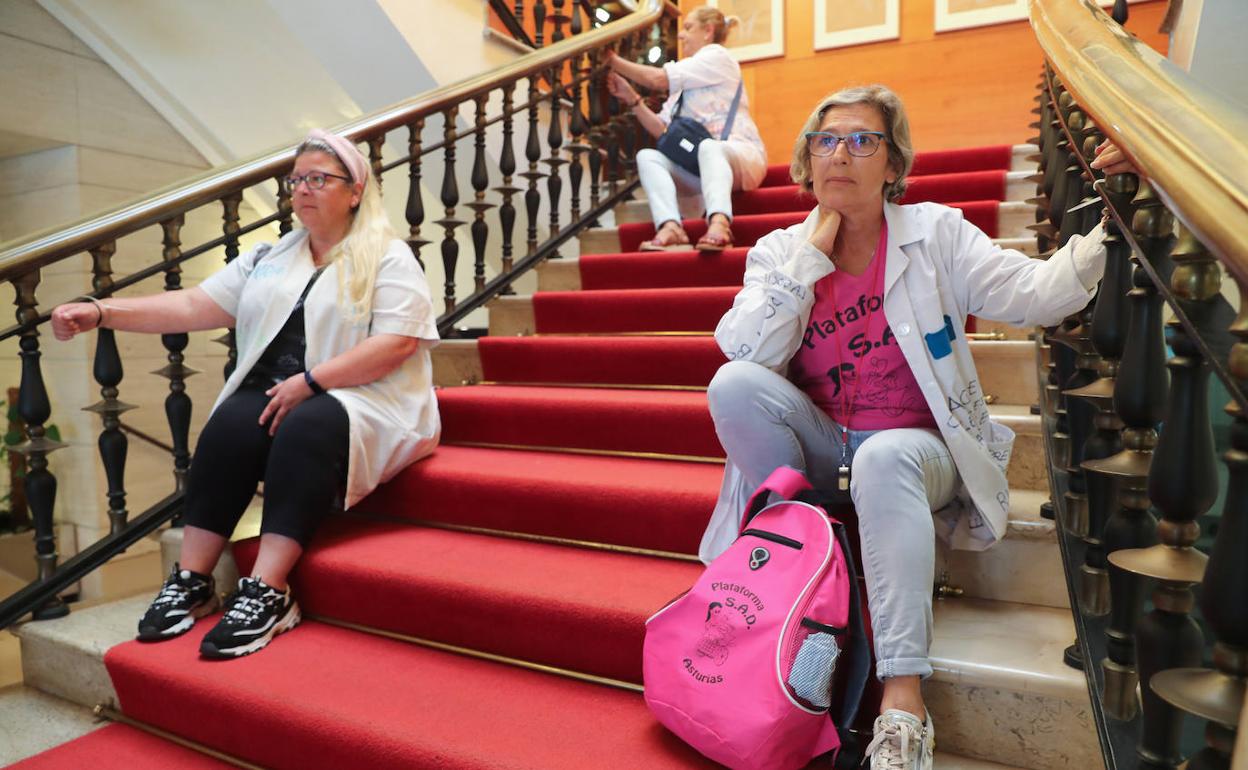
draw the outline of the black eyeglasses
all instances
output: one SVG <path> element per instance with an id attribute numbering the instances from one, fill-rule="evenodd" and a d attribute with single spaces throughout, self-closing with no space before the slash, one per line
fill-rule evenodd
<path id="1" fill-rule="evenodd" d="M 319 190 L 323 189 L 328 179 L 333 178 L 340 179 L 350 183 L 350 178 L 345 176 L 317 171 L 313 171 L 301 176 L 293 174 L 286 177 L 284 181 L 288 190 L 293 193 L 297 187 L 301 182 L 305 182 L 310 190 Z"/>
<path id="2" fill-rule="evenodd" d="M 848 153 L 855 157 L 869 157 L 875 154 L 881 143 L 886 140 L 886 135 L 880 132 L 870 131 L 860 131 L 841 136 L 826 132 L 808 132 L 804 134 L 807 141 L 810 154 L 816 157 L 827 157 L 834 154 L 839 143 L 844 142 Z"/>

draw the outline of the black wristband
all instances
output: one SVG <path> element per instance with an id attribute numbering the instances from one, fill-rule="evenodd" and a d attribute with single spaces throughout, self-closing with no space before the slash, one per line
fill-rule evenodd
<path id="1" fill-rule="evenodd" d="M 304 378 L 306 383 L 312 391 L 314 395 L 319 395 L 325 393 L 325 391 L 321 386 L 314 378 L 310 370 L 304 370 Z"/>

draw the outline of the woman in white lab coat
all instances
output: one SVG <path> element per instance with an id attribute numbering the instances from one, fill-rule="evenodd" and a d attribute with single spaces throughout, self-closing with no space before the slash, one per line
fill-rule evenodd
<path id="1" fill-rule="evenodd" d="M 299 146 L 287 185 L 301 226 L 274 244 L 259 245 L 195 288 L 139 298 L 71 303 L 54 309 L 51 325 L 59 340 L 97 327 L 167 334 L 234 326 L 238 350 L 237 365 L 226 383 L 201 434 L 188 474 L 181 558 L 139 624 L 139 640 L 158 641 L 179 636 L 220 605 L 211 573 L 261 480 L 265 485 L 260 545 L 255 565 L 227 601 L 224 615 L 200 643 L 201 656 L 229 659 L 254 652 L 299 623 L 300 613 L 286 580 L 320 521 L 330 512 L 350 506 L 411 462 L 434 451 L 440 430 L 429 351 L 439 338 L 425 276 L 407 246 L 395 236 L 382 208 L 379 190 L 367 161 L 351 141 L 317 129 Z"/>
<path id="2" fill-rule="evenodd" d="M 956 209 L 931 203 L 899 205 L 913 157 L 906 111 L 897 95 L 880 85 L 832 93 L 815 108 L 795 144 L 792 176 L 819 203 L 803 223 L 764 236 L 749 252 L 743 287 L 714 333 L 727 359 L 709 386 L 708 401 L 728 462 L 720 497 L 699 553 L 708 564 L 734 540 L 748 494 L 781 464 L 803 470 L 818 488 L 847 490 L 856 508 L 883 703 L 869 748 L 873 767 L 931 768 L 934 730 L 920 693 L 920 680 L 930 675 L 935 535 L 962 549 L 984 549 L 1003 536 L 1010 502 L 1005 471 L 1014 437 L 1010 429 L 991 420 L 963 328 L 968 314 L 1020 325 L 1051 325 L 1087 304 L 1102 274 L 1105 258 L 1103 225 L 1073 239 L 1044 261 L 998 247 Z M 1116 148 L 1106 146 L 1093 165 L 1112 173 L 1132 170 Z"/>

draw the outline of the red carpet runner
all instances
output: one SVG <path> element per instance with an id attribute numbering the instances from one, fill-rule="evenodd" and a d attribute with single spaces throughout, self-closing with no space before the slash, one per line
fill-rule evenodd
<path id="1" fill-rule="evenodd" d="M 537 331 L 558 336 L 482 339 L 479 346 L 486 384 L 440 390 L 444 446 L 321 530 L 292 581 L 309 620 L 258 655 L 224 663 L 199 661 L 195 651 L 210 622 L 180 639 L 157 645 L 121 644 L 105 658 L 125 714 L 255 764 L 277 768 L 682 768 L 710 766 L 653 722 L 636 692 L 432 649 L 335 625 L 342 622 L 637 685 L 644 618 L 690 584 L 701 567 L 691 559 L 719 489 L 722 454 L 701 391 L 724 360 L 709 333 L 731 302 L 742 276 L 747 245 L 771 230 L 801 221 L 811 207 L 774 168 L 766 188 L 737 196 L 742 212 L 733 225 L 741 247 L 713 256 L 685 253 L 590 255 L 580 258 L 583 291 L 538 293 L 533 299 Z M 956 203 L 992 236 L 1011 153 L 1005 146 L 919 156 L 909 195 Z M 125 727 L 111 726 L 31 760 L 21 767 L 214 767 L 218 765 Z M 630 253 L 653 229 L 643 224 L 620 227 L 621 249 Z M 254 541 L 235 548 L 244 571 L 254 557 Z M 620 332 L 697 332 L 700 336 L 619 336 Z M 567 540 L 612 547 L 574 547 Z"/>

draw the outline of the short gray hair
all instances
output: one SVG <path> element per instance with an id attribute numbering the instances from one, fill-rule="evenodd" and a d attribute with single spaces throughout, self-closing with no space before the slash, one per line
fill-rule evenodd
<path id="1" fill-rule="evenodd" d="M 842 89 L 822 99 L 807 120 L 796 140 L 790 172 L 793 180 L 807 193 L 813 192 L 813 181 L 811 177 L 811 159 L 805 133 L 818 130 L 828 111 L 833 107 L 867 104 L 876 108 L 883 118 L 887 140 L 886 144 L 891 168 L 897 173 L 897 180 L 884 186 L 884 199 L 895 202 L 901 199 L 906 189 L 906 178 L 913 166 L 914 154 L 905 107 L 895 92 L 883 85 L 868 85 Z"/>

